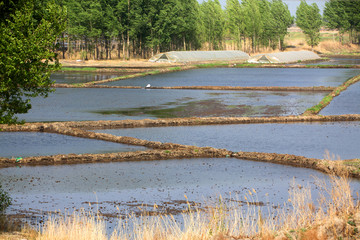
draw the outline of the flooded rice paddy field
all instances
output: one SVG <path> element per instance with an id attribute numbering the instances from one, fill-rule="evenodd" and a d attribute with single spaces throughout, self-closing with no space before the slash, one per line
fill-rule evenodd
<path id="1" fill-rule="evenodd" d="M 115 73 L 108 73 L 104 72 L 100 73 L 92 72 L 56 72 L 52 74 L 51 75 L 51 80 L 55 81 L 55 83 L 64 83 L 68 84 L 81 83 L 85 83 L 94 81 L 98 81 L 117 77 L 125 74 Z"/>
<path id="2" fill-rule="evenodd" d="M 26 114 L 19 115 L 19 119 L 23 119 L 28 122 L 47 121 L 72 121 L 95 120 L 111 120 L 134 119 L 157 118 L 181 117 L 238 116 L 258 117 L 261 116 L 273 116 L 296 115 L 303 113 L 306 109 L 318 103 L 328 92 L 281 92 L 259 91 L 228 91 L 192 90 L 116 89 L 78 88 L 59 88 L 45 99 L 39 97 L 32 100 L 32 109 Z"/>
<path id="3" fill-rule="evenodd" d="M 96 132 L 107 133 L 119 136 L 128 136 L 153 141 L 167 142 L 204 147 L 224 148 L 231 151 L 262 152 L 270 153 L 289 154 L 321 159 L 323 158 L 326 150 L 333 154 L 340 156 L 341 159 L 350 159 L 360 157 L 360 152 L 358 139 L 360 139 L 360 122 L 327 122 L 325 123 L 318 123 L 258 124 L 215 125 L 193 126 L 163 127 L 142 128 L 114 129 L 96 130 Z"/>
<path id="4" fill-rule="evenodd" d="M 59 134 L 34 132 L 0 132 L 0 147 L 1 145 L 0 157 L 13 158 L 21 157 L 40 156 L 64 154 L 105 153 L 146 150 L 146 147 L 141 147 L 121 144 L 98 140 L 74 137 Z"/>
<path id="5" fill-rule="evenodd" d="M 221 194 L 226 201 L 237 196 L 242 199 L 248 190 L 254 188 L 258 194 L 258 199 L 264 206 L 281 205 L 286 202 L 293 178 L 301 185 L 312 185 L 316 196 L 313 176 L 328 180 L 326 175 L 310 169 L 297 168 L 261 162 L 255 162 L 229 158 L 223 159 L 190 159 L 138 162 L 99 163 L 76 165 L 44 166 L 22 166 L 0 169 L 0 180 L 5 190 L 9 192 L 15 203 L 6 211 L 11 214 L 25 214 L 36 218 L 35 223 L 48 211 L 72 212 L 81 208 L 94 210 L 111 217 L 123 216 L 133 211 L 139 212 L 139 207 L 151 211 L 155 202 L 161 211 L 178 214 L 187 207 L 185 193 L 191 203 L 203 206 L 216 201 L 216 197 Z M 19 115 L 19 119 L 24 119 L 29 122 L 50 121 L 115 120 L 174 117 L 243 116 L 247 117 L 298 115 L 321 100 L 328 92 L 285 92 L 185 90 L 66 88 L 59 88 L 46 99 L 36 98 L 32 100 L 33 109 L 27 114 Z M 330 123 L 258 124 L 198 126 L 188 127 L 146 128 L 102 130 L 97 131 L 124 136 L 132 136 L 147 140 L 180 143 L 188 145 L 207 146 L 237 151 L 278 152 L 318 158 L 322 158 L 325 150 L 338 155 L 343 159 L 359 157 L 358 139 L 360 134 L 359 122 Z M 225 69 L 201 69 L 151 76 L 118 82 L 113 84 L 144 86 L 148 84 L 155 86 L 184 86 L 188 85 L 241 86 L 338 86 L 351 77 L 360 74 L 360 70 L 342 69 L 246 69 L 227 68 Z M 129 148 L 125 145 L 45 133 L 0 133 L 0 143 L 2 155 L 11 157 L 88 152 L 86 153 L 121 151 Z M 355 191 L 360 190 L 360 182 L 354 179 L 352 186 Z M 335 109 L 333 114 L 339 114 L 340 109 Z M 338 97 L 345 96 L 350 88 Z M 142 148 L 129 147 L 131 151 Z"/>
<path id="6" fill-rule="evenodd" d="M 358 82 L 350 86 L 338 96 L 332 100 L 330 104 L 319 113 L 322 115 L 330 115 L 351 114 L 360 114 L 360 82 Z"/>
<path id="7" fill-rule="evenodd" d="M 230 199 L 244 201 L 244 197 L 249 190 L 256 189 L 257 197 L 251 200 L 264 207 L 264 214 L 268 207 L 281 206 L 288 198 L 288 192 L 292 185 L 293 180 L 298 184 L 306 187 L 311 185 L 314 198 L 317 192 L 314 182 L 314 177 L 327 180 L 327 176 L 314 170 L 235 159 L 226 158 L 224 159 L 189 159 L 143 162 L 126 162 L 73 165 L 25 167 L 17 167 L 0 169 L 0 179 L 4 189 L 10 193 L 14 200 L 14 204 L 8 209 L 8 214 L 18 214 L 29 213 L 40 218 L 47 212 L 59 211 L 63 212 L 71 212 L 75 209 L 83 208 L 87 210 L 99 211 L 109 217 L 115 217 L 124 216 L 131 212 L 139 213 L 139 208 L 151 211 L 155 202 L 159 207 L 158 211 L 165 211 L 177 215 L 187 208 L 185 194 L 192 205 L 197 203 L 201 207 L 216 202 L 220 194 L 227 203 Z M 357 179 L 352 182 L 353 189 L 359 189 L 360 183 Z"/>
<path id="8" fill-rule="evenodd" d="M 140 86 L 144 87 L 148 84 L 159 87 L 174 86 L 230 86 L 253 87 L 265 86 L 290 87 L 336 86 L 340 85 L 345 81 L 350 78 L 360 74 L 360 70 L 356 69 L 316 69 L 294 68 L 214 68 L 210 69 L 199 69 L 154 75 L 106 83 L 103 85 L 116 86 Z"/>

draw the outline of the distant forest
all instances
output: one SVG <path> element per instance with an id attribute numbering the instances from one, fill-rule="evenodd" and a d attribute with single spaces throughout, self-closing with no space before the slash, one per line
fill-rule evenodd
<path id="1" fill-rule="evenodd" d="M 316 4 L 309 5 L 313 12 L 306 13 L 310 9 L 306 8 L 299 12 L 317 19 L 306 22 L 300 21 L 291 16 L 288 6 L 280 0 L 227 0 L 225 9 L 222 8 L 218 0 L 207 0 L 200 4 L 195 0 L 58 0 L 54 1 L 67 10 L 67 29 L 58 40 L 63 57 L 77 56 L 83 59 L 113 59 L 148 58 L 159 52 L 178 50 L 223 50 L 226 42 L 231 44 L 232 48 L 249 52 L 258 50 L 263 47 L 269 47 L 282 50 L 284 46 L 284 40 L 288 27 L 295 22 L 314 32 L 310 25 L 317 21 L 333 29 L 338 29 L 341 34 L 348 32 L 353 35 L 353 42 L 359 42 L 358 32 L 360 32 L 360 0 L 350 0 L 346 1 L 330 0 L 326 5 L 324 11 L 324 19 L 322 19 Z M 311 46 L 316 45 L 316 41 L 311 43 Z"/>

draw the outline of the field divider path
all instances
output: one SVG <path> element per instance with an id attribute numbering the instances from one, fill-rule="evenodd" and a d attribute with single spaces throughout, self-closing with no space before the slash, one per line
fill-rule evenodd
<path id="1" fill-rule="evenodd" d="M 8 132 L 42 132 L 46 129 L 74 128 L 87 129 L 101 129 L 124 128 L 133 128 L 156 127 L 188 126 L 209 125 L 241 124 L 274 123 L 287 123 L 310 122 L 330 122 L 353 121 L 360 121 L 360 114 L 348 114 L 344 115 L 329 115 L 325 116 L 319 115 L 312 115 L 306 116 L 302 115 L 298 116 L 261 117 L 201 117 L 179 118 L 150 119 L 134 120 L 117 120 L 81 121 L 56 122 L 48 123 L 37 122 L 13 125 L 0 124 L 0 130 Z M 66 131 L 70 132 L 72 131 L 68 130 Z"/>
<path id="2" fill-rule="evenodd" d="M 260 161 L 292 166 L 309 168 L 327 173 L 333 172 L 340 175 L 345 172 L 353 177 L 360 178 L 360 159 L 346 160 L 338 160 L 334 161 L 310 158 L 295 155 L 272 153 L 246 152 L 234 152 L 224 149 L 220 149 L 209 147 L 201 147 L 185 145 L 173 143 L 166 143 L 144 140 L 131 137 L 121 136 L 115 136 L 110 134 L 100 133 L 85 130 L 81 128 L 126 128 L 136 127 L 175 126 L 190 125 L 256 123 L 280 123 L 322 121 L 360 121 L 360 115 L 341 115 L 337 116 L 301 116 L 258 118 L 190 118 L 186 119 L 130 120 L 117 121 L 73 122 L 39 123 L 29 123 L 22 125 L 0 125 L 0 128 L 4 131 L 44 132 L 61 134 L 70 136 L 100 140 L 132 145 L 143 146 L 153 149 L 146 151 L 124 152 L 101 154 L 74 154 L 28 157 L 23 158 L 20 162 L 15 159 L 5 158 L 0 158 L 0 167 L 8 167 L 22 165 L 44 165 L 85 163 L 127 161 L 144 161 L 189 158 L 228 158 L 232 157 L 244 160 Z"/>
<path id="3" fill-rule="evenodd" d="M 360 75 L 356 75 L 358 76 L 353 77 L 346 81 L 341 85 L 332 90 L 332 92 L 331 92 L 326 96 L 316 105 L 308 109 L 302 114 L 303 116 L 316 115 L 323 109 L 328 105 L 329 105 L 334 98 L 339 95 L 344 91 L 350 86 L 360 81 Z"/>
<path id="4" fill-rule="evenodd" d="M 291 91 L 295 92 L 312 91 L 320 92 L 323 91 L 330 92 L 336 89 L 336 87 L 315 86 L 311 87 L 290 87 L 268 86 L 257 86 L 253 87 L 229 86 L 167 86 L 163 87 L 159 86 L 153 86 L 146 89 L 151 89 L 174 90 L 222 90 L 245 91 Z M 142 89 L 145 87 L 139 86 L 118 86 L 96 85 L 74 84 L 53 84 L 53 88 L 95 88 L 130 89 Z"/>

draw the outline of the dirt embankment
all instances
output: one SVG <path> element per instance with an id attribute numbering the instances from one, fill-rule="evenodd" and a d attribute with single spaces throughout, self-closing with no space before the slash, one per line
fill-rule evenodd
<path id="1" fill-rule="evenodd" d="M 242 87 L 220 86 L 174 86 L 170 87 L 149 87 L 149 89 L 171 89 L 182 90 L 180 89 L 189 90 L 222 90 L 245 91 L 292 91 L 296 92 L 307 91 L 325 91 L 329 92 L 334 90 L 336 88 L 334 87 L 317 86 L 311 87 L 255 87 Z M 140 89 L 145 87 L 139 86 L 116 86 L 98 85 L 74 84 L 76 85 L 70 84 L 53 84 L 53 88 L 106 88 L 129 89 Z"/>
<path id="2" fill-rule="evenodd" d="M 3 131 L 12 132 L 20 131 L 27 132 L 50 132 L 73 135 L 77 133 L 71 128 L 90 129 L 101 129 L 124 128 L 156 127 L 179 126 L 207 125 L 226 124 L 245 124 L 268 123 L 285 123 L 308 122 L 323 122 L 346 121 L 360 121 L 360 114 L 349 114 L 347 115 L 337 115 L 321 116 L 317 115 L 303 116 L 291 116 L 269 117 L 206 117 L 202 118 L 198 117 L 182 118 L 149 119 L 137 120 L 127 120 L 109 121 L 105 120 L 95 121 L 73 121 L 65 122 L 43 123 L 26 123 L 22 125 L 0 125 L 0 129 Z M 84 131 L 84 133 L 89 134 L 92 132 Z M 87 136 L 79 136 L 83 138 Z"/>
<path id="3" fill-rule="evenodd" d="M 123 128 L 195 125 L 218 124 L 236 124 L 259 123 L 289 123 L 302 122 L 325 121 L 360 121 L 360 115 L 340 115 L 338 116 L 298 116 L 255 118 L 181 118 L 174 119 L 138 120 L 70 122 L 42 123 L 29 123 L 22 125 L 0 125 L 0 128 L 4 131 L 30 131 L 55 133 L 78 137 L 94 139 L 132 145 L 142 146 L 152 149 L 147 151 L 128 152 L 101 154 L 73 154 L 22 158 L 20 161 L 16 159 L 0 158 L 0 167 L 6 167 L 15 166 L 21 164 L 40 165 L 85 163 L 119 161 L 134 161 L 157 160 L 187 158 L 220 158 L 233 157 L 248 160 L 268 162 L 293 166 L 310 168 L 324 172 L 334 172 L 339 174 L 345 172 L 354 177 L 360 177 L 360 172 L 357 164 L 346 165 L 341 161 L 332 161 L 309 158 L 286 154 L 247 152 L 232 152 L 225 149 L 219 149 L 208 147 L 200 147 L 184 145 L 172 143 L 164 143 L 139 139 L 131 137 L 121 136 L 116 136 L 109 134 L 91 132 L 83 129 Z"/>

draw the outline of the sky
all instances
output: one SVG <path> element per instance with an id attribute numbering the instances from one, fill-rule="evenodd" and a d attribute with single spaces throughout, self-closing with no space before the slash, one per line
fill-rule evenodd
<path id="1" fill-rule="evenodd" d="M 299 4 L 300 4 L 300 0 L 283 0 L 283 2 L 287 4 L 290 11 L 293 16 L 297 15 L 296 14 L 296 9 Z M 322 14 L 325 4 L 326 0 L 307 0 L 305 1 L 309 4 L 316 3 L 318 6 L 320 10 L 321 15 Z M 219 0 L 223 8 L 225 8 L 226 2 L 226 0 Z M 202 0 L 198 0 L 200 3 L 204 1 Z"/>

